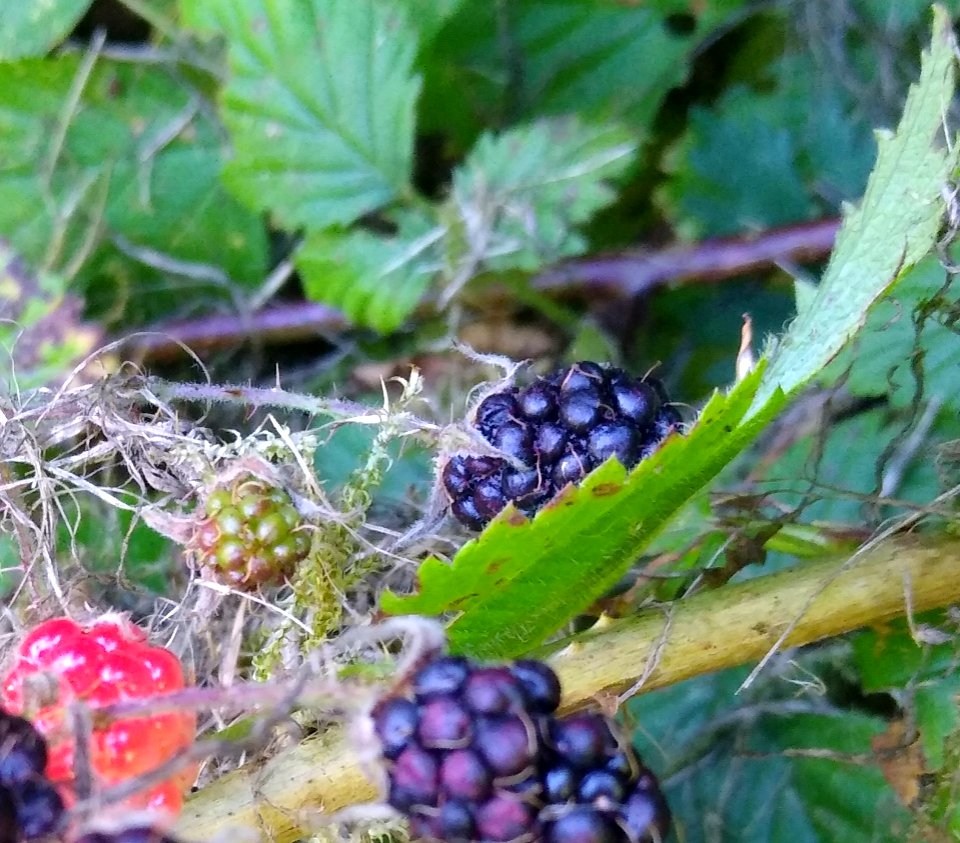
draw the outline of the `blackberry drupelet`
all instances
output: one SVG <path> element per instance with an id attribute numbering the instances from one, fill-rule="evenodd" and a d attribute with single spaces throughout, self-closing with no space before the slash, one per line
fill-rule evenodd
<path id="1" fill-rule="evenodd" d="M 0 843 L 23 843 L 45 837 L 58 831 L 62 825 L 65 812 L 63 800 L 45 775 L 48 758 L 46 742 L 30 722 L 0 709 Z"/>
<path id="2" fill-rule="evenodd" d="M 653 453 L 666 437 L 679 430 L 682 420 L 661 383 L 653 377 L 635 378 L 622 370 L 584 361 L 520 388 L 511 387 L 486 397 L 475 409 L 470 422 L 489 443 L 504 453 L 504 457 L 455 454 L 443 465 L 440 478 L 449 499 L 452 515 L 465 526 L 479 531 L 511 501 L 530 517 L 569 483 L 578 483 L 591 471 L 614 455 L 628 470 Z"/>

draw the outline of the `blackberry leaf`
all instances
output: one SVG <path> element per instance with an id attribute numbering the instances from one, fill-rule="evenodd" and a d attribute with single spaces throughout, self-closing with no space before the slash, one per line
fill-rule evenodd
<path id="1" fill-rule="evenodd" d="M 414 309 L 433 278 L 439 261 L 437 250 L 444 232 L 425 216 L 411 212 L 398 214 L 398 230 L 395 236 L 387 237 L 360 230 L 346 232 L 334 229 L 312 232 L 295 257 L 308 297 L 338 307 L 356 324 L 386 333 L 398 328 Z"/>
<path id="2" fill-rule="evenodd" d="M 586 244 L 574 227 L 588 220 L 597 210 L 613 201 L 616 193 L 606 182 L 622 174 L 633 159 L 638 143 L 630 133 L 612 124 L 585 126 L 569 118 L 542 121 L 498 134 L 488 133 L 481 136 L 461 167 L 454 174 L 452 197 L 448 202 L 450 222 L 475 242 L 477 220 L 489 221 L 483 240 L 489 265 L 494 271 L 515 268 L 535 270 L 543 263 L 584 252 Z"/>
<path id="3" fill-rule="evenodd" d="M 684 820 L 685 842 L 700 843 L 717 839 L 753 843 L 814 843 L 843 840 L 852 843 L 892 843 L 909 839 L 905 826 L 909 817 L 875 764 L 850 762 L 849 758 L 875 758 L 872 742 L 889 724 L 881 718 L 852 711 L 818 710 L 819 700 L 810 693 L 799 697 L 773 683 L 736 693 L 750 668 L 738 668 L 707 675 L 636 697 L 629 703 L 631 712 L 644 727 L 634 736 L 641 756 L 658 757 L 658 770 L 664 771 L 665 794 L 676 818 Z M 822 672 L 825 664 L 809 658 L 802 662 L 804 668 Z M 706 815 L 712 817 L 712 826 L 696 820 Z M 757 717 L 746 715 L 765 708 Z M 724 793 L 736 793 L 732 800 Z"/>
<path id="4" fill-rule="evenodd" d="M 253 208 L 272 211 L 283 226 L 294 228 L 302 225 L 317 228 L 348 223 L 385 204 L 407 189 L 412 161 L 414 110 L 420 82 L 411 70 L 417 43 L 398 4 L 385 0 L 357 0 L 345 4 L 334 0 L 255 0 L 238 4 L 230 0 L 210 0 L 209 6 L 227 39 L 231 78 L 225 90 L 223 114 L 234 143 L 235 156 L 223 176 L 238 198 Z"/>
<path id="5" fill-rule="evenodd" d="M 890 290 L 903 275 L 929 252 L 936 242 L 945 209 L 942 193 L 957 164 L 958 145 L 943 142 L 943 107 L 954 95 L 955 81 L 954 41 L 947 12 L 937 5 L 931 47 L 923 54 L 920 81 L 912 86 L 896 133 L 878 133 L 878 156 L 859 208 L 847 211 L 832 256 L 812 303 L 803 310 L 778 345 L 750 412 L 758 413 L 778 388 L 792 394 L 824 368 L 863 325 L 871 305 Z"/>
<path id="6" fill-rule="evenodd" d="M 463 546 L 451 565 L 434 557 L 425 561 L 419 569 L 419 593 L 405 597 L 389 593 L 383 595 L 382 608 L 392 614 L 414 613 L 428 615 L 460 612 L 449 629 L 451 645 L 456 651 L 487 658 L 511 657 L 527 652 L 606 592 L 629 568 L 648 541 L 662 529 L 677 510 L 743 450 L 784 403 L 779 394 L 747 424 L 740 425 L 763 373 L 763 365 L 728 394 L 715 394 L 688 435 L 673 437 L 628 475 L 616 459 L 604 463 L 577 487 L 560 495 L 529 522 L 511 506 L 498 516 L 481 536 Z"/>

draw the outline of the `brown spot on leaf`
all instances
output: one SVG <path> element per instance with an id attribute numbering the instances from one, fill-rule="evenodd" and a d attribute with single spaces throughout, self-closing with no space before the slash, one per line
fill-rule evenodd
<path id="1" fill-rule="evenodd" d="M 497 572 L 508 559 L 506 558 L 499 558 L 492 561 L 487 567 L 487 572 L 493 574 Z"/>
<path id="2" fill-rule="evenodd" d="M 505 522 L 510 526 L 519 527 L 528 523 L 528 519 L 522 512 L 515 510 L 509 514 Z"/>
<path id="3" fill-rule="evenodd" d="M 622 484 L 618 483 L 609 482 L 597 485 L 591 490 L 594 495 L 600 497 L 610 496 L 620 492 L 622 488 Z"/>

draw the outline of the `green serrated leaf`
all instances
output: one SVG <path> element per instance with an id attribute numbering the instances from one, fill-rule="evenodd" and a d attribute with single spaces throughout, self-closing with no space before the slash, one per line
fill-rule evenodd
<path id="1" fill-rule="evenodd" d="M 461 167 L 454 174 L 453 189 L 443 218 L 464 230 L 461 254 L 448 254 L 451 275 L 456 275 L 458 261 L 475 261 L 478 250 L 488 268 L 500 271 L 513 268 L 534 270 L 546 263 L 584 251 L 586 244 L 574 227 L 590 218 L 598 209 L 611 202 L 616 195 L 608 181 L 619 176 L 632 161 L 637 145 L 634 136 L 615 125 L 584 125 L 572 119 L 546 120 L 498 134 L 483 134 Z"/>
<path id="2" fill-rule="evenodd" d="M 386 333 L 399 327 L 414 309 L 440 266 L 439 248 L 445 231 L 420 214 L 404 212 L 396 215 L 397 234 L 391 237 L 379 236 L 363 230 L 345 231 L 334 230 L 318 231 L 309 235 L 296 256 L 296 265 L 301 273 L 306 294 L 312 299 L 336 306 L 354 323 Z"/>
<path id="3" fill-rule="evenodd" d="M 641 725 L 634 738 L 645 761 L 660 778 L 673 813 L 678 838 L 690 843 L 721 841 L 747 843 L 900 843 L 908 818 L 876 766 L 852 763 L 846 759 L 871 755 L 871 739 L 885 727 L 882 719 L 831 709 L 806 681 L 821 668 L 815 663 L 768 686 L 756 686 L 748 693 L 737 692 L 750 667 L 739 668 L 701 677 L 637 697 L 629 703 L 630 716 Z"/>
<path id="4" fill-rule="evenodd" d="M 15 0 L 0 4 L 0 62 L 44 54 L 67 36 L 89 7 L 93 0 Z"/>
<path id="5" fill-rule="evenodd" d="M 251 208 L 270 210 L 283 226 L 319 228 L 350 222 L 408 192 L 413 148 L 414 108 L 420 84 L 412 71 L 417 40 L 399 4 L 390 0 L 251 0 L 239 4 L 231 0 L 205 0 L 201 21 L 215 17 L 228 43 L 230 79 L 223 93 L 223 117 L 233 140 L 234 156 L 223 174 L 227 185 Z"/>
<path id="6" fill-rule="evenodd" d="M 402 0 L 402 4 L 406 8 L 410 22 L 417 30 L 420 42 L 424 44 L 429 43 L 449 18 L 456 13 L 463 4 L 464 0 Z"/>
<path id="7" fill-rule="evenodd" d="M 780 404 L 773 400 L 768 413 L 756 417 L 750 425 L 737 427 L 752 399 L 761 374 L 762 367 L 727 394 L 716 393 L 688 435 L 675 437 L 628 475 L 614 458 L 590 474 L 578 487 L 565 490 L 530 522 L 508 507 L 479 537 L 462 548 L 450 566 L 436 558 L 426 560 L 419 569 L 419 593 L 406 597 L 384 594 L 381 607 L 390 614 L 409 613 L 432 615 L 455 611 L 460 613 L 449 626 L 452 649 L 484 658 L 512 657 L 528 651 L 606 592 L 628 569 L 647 542 L 663 528 L 672 515 L 753 439 Z"/>
<path id="8" fill-rule="evenodd" d="M 879 135 L 877 161 L 858 209 L 846 213 L 833 253 L 812 305 L 795 320 L 773 357 L 752 409 L 757 412 L 776 388 L 792 394 L 826 366 L 865 322 L 869 306 L 888 290 L 902 272 L 920 261 L 934 246 L 944 211 L 942 189 L 957 164 L 957 144 L 946 145 L 943 138 L 943 112 L 953 95 L 955 86 L 954 45 L 949 17 L 937 6 L 931 48 L 923 55 L 920 81 L 911 88 L 897 132 Z"/>

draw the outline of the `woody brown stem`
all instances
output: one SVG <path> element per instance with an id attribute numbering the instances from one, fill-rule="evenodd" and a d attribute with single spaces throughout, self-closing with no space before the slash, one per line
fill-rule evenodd
<path id="1" fill-rule="evenodd" d="M 690 245 L 673 246 L 662 249 L 603 254 L 567 261 L 534 277 L 532 286 L 546 293 L 587 297 L 630 298 L 669 283 L 713 282 L 787 262 L 810 262 L 824 259 L 830 253 L 839 223 L 835 218 L 754 233 L 710 240 Z M 333 307 L 316 302 L 301 302 L 270 307 L 248 315 L 223 314 L 161 323 L 126 339 L 122 351 L 129 358 L 147 361 L 163 361 L 182 354 L 181 342 L 201 354 L 236 346 L 253 337 L 263 344 L 289 343 L 313 337 L 341 333 L 350 326 L 345 316 Z"/>

